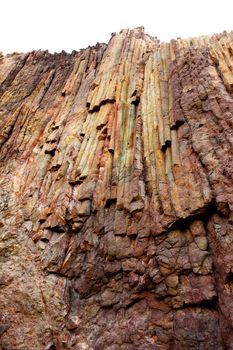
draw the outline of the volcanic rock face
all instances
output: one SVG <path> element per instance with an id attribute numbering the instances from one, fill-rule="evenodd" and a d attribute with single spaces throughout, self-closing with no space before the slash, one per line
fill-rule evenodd
<path id="1" fill-rule="evenodd" d="M 158 40 L 145 34 L 142 27 L 113 35 L 108 45 L 101 44 L 70 54 L 50 54 L 46 52 L 32 52 L 28 54 L 14 54 L 0 57 L 0 318 L 0 348 L 6 350 L 80 350 L 84 349 L 135 350 L 233 349 L 233 133 L 233 33 L 160 44 Z"/>

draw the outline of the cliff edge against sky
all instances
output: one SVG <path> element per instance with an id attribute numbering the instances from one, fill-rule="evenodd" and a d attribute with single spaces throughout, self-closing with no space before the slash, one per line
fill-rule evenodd
<path id="1" fill-rule="evenodd" d="M 124 30 L 112 37 L 108 45 L 101 44 L 70 54 L 63 53 L 33 52 L 25 54 L 12 54 L 0 58 L 0 350 L 153 350 L 233 350 L 233 140 L 233 33 L 162 43 L 138 29 Z"/>

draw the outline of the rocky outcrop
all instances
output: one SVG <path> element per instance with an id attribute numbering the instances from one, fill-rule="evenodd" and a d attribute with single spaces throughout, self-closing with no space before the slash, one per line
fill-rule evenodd
<path id="1" fill-rule="evenodd" d="M 143 27 L 113 35 L 108 45 L 101 44 L 70 54 L 63 53 L 53 55 L 47 52 L 33 52 L 26 54 L 13 54 L 0 57 L 0 331 L 1 350 L 50 350 L 55 349 L 134 350 L 233 349 L 233 159 L 232 155 L 233 133 L 233 33 L 163 43 L 144 33 Z"/>

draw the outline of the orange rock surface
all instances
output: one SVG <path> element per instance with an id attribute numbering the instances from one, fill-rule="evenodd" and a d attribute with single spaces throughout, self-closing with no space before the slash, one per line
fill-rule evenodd
<path id="1" fill-rule="evenodd" d="M 233 350 L 233 99 L 233 33 L 160 43 L 158 39 L 144 33 L 143 27 L 114 34 L 108 44 L 98 44 L 78 52 L 54 54 L 42 51 L 0 56 L 0 345 L 1 350 L 153 350 Z"/>

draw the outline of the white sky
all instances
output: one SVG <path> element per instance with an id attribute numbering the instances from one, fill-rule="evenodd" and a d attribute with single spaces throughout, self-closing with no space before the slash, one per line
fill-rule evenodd
<path id="1" fill-rule="evenodd" d="M 21 52 L 42 49 L 47 49 L 52 52 L 59 52 L 63 49 L 69 52 L 101 42 L 108 42 L 112 32 L 118 32 L 124 28 L 132 28 L 144 25 L 147 33 L 153 36 L 157 36 L 162 41 L 167 41 L 173 38 L 195 36 L 233 30 L 233 0 L 138 0 L 0 0 L 0 51 L 7 53 L 16 51 Z"/>

